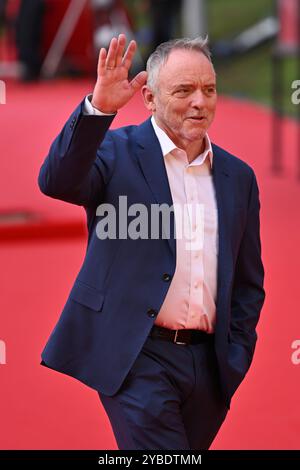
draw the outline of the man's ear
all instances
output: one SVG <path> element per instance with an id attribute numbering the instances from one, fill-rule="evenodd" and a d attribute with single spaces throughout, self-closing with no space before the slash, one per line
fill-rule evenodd
<path id="1" fill-rule="evenodd" d="M 153 91 L 146 85 L 144 85 L 141 90 L 144 102 L 145 105 L 147 109 L 153 113 L 156 109 Z"/>

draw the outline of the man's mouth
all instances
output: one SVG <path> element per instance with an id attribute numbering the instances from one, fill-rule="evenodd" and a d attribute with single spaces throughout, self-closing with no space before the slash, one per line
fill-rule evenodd
<path id="1" fill-rule="evenodd" d="M 200 122 L 205 120 L 206 118 L 203 116 L 191 116 L 186 119 L 190 119 L 196 122 Z"/>

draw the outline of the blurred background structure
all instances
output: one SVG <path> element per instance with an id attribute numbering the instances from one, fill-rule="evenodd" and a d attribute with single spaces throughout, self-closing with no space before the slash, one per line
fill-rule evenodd
<path id="1" fill-rule="evenodd" d="M 0 76 L 4 78 L 13 75 L 22 78 L 22 69 L 18 65 L 26 65 L 35 79 L 39 71 L 46 77 L 64 74 L 94 74 L 94 65 L 100 46 L 107 46 L 112 36 L 117 34 L 121 31 L 126 33 L 129 39 L 135 37 L 139 46 L 139 51 L 137 68 L 142 67 L 147 57 L 156 45 L 172 37 L 204 35 L 208 33 L 219 78 L 219 91 L 226 94 L 253 99 L 268 105 L 272 105 L 272 60 L 274 56 L 286 59 L 286 69 L 281 86 L 282 90 L 287 90 L 282 99 L 283 114 L 297 115 L 296 111 L 290 99 L 289 85 L 293 80 L 299 60 L 299 0 L 139 0 L 0 0 Z"/>
<path id="2" fill-rule="evenodd" d="M 300 355 L 295 352 L 296 344 L 300 343 L 298 274 L 300 265 L 299 237 L 300 233 L 299 205 L 300 201 L 300 0 L 0 0 L 0 256 L 2 268 L 0 275 L 0 343 L 5 359 L 0 360 L 0 380 L 1 388 L 0 415 L 4 434 L 0 435 L 0 449 L 72 449 L 115 449 L 113 436 L 96 394 L 82 385 L 39 366 L 40 352 L 57 319 L 84 256 L 86 239 L 85 214 L 81 208 L 47 198 L 40 193 L 36 183 L 39 169 L 51 143 L 76 105 L 94 88 L 98 52 L 101 46 L 107 47 L 112 36 L 122 32 L 138 41 L 138 49 L 132 73 L 143 69 L 148 55 L 159 42 L 181 36 L 209 35 L 218 82 L 219 103 L 216 118 L 210 132 L 212 140 L 249 163 L 255 170 L 260 188 L 263 256 L 266 272 L 267 298 L 259 328 L 259 339 L 253 368 L 237 393 L 229 416 L 214 444 L 214 449 L 300 449 L 299 385 Z M 112 127 L 139 123 L 149 116 L 137 94 L 117 116 Z M 1 95 L 6 88 L 6 100 Z"/>

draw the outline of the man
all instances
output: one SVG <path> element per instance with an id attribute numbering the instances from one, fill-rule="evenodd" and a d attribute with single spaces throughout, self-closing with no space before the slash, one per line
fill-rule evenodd
<path id="1" fill-rule="evenodd" d="M 210 142 L 207 130 L 213 119 L 216 105 L 216 79 L 206 42 L 200 38 L 176 40 L 161 44 L 148 60 L 147 69 L 128 82 L 128 73 L 136 47 L 132 40 L 124 54 L 126 38 L 122 34 L 111 41 L 108 51 L 102 48 L 99 55 L 98 76 L 92 96 L 85 99 L 74 112 L 53 144 L 40 172 L 39 185 L 44 194 L 86 207 L 89 236 L 86 256 L 59 321 L 42 354 L 43 364 L 74 377 L 97 390 L 112 425 L 119 449 L 208 449 L 225 417 L 233 394 L 250 366 L 256 342 L 256 326 L 264 300 L 263 273 L 260 250 L 258 189 L 253 171 L 248 165 Z M 152 117 L 139 126 L 130 126 L 112 131 L 108 130 L 116 113 L 140 89 Z M 147 208 L 147 217 L 134 219 L 138 208 Z M 161 209 L 158 228 L 153 207 Z M 167 221 L 166 208 L 173 208 Z M 111 228 L 113 220 L 118 226 Z"/>

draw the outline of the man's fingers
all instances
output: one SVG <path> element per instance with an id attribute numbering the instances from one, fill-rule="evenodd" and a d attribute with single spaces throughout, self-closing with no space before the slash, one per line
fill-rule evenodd
<path id="1" fill-rule="evenodd" d="M 116 39 L 114 36 L 111 40 L 107 55 L 106 63 L 106 67 L 109 68 L 114 68 L 115 66 L 116 58 L 116 54 L 118 43 L 117 37 Z"/>
<path id="2" fill-rule="evenodd" d="M 129 70 L 132 62 L 132 59 L 137 48 L 136 43 L 133 39 L 129 44 L 123 59 L 122 64 L 122 65 L 126 67 L 127 70 Z"/>
<path id="3" fill-rule="evenodd" d="M 117 66 L 121 65 L 122 61 L 123 54 L 126 43 L 126 37 L 124 34 L 120 34 L 118 38 L 118 42 L 116 54 L 116 58 L 115 65 Z"/>
<path id="4" fill-rule="evenodd" d="M 98 64 L 98 75 L 102 75 L 105 73 L 105 69 L 113 69 L 121 65 L 123 65 L 128 71 L 130 68 L 132 63 L 132 59 L 137 48 L 135 40 L 130 41 L 126 51 L 123 58 L 123 55 L 126 43 L 126 38 L 125 34 L 120 34 L 117 39 L 115 36 L 111 39 L 109 47 L 107 52 L 105 48 L 101 48 L 99 55 Z"/>
<path id="5" fill-rule="evenodd" d="M 134 77 L 130 83 L 130 85 L 134 92 L 138 91 L 146 82 L 147 80 L 147 72 L 145 71 L 141 71 L 143 72 L 140 72 Z"/>
<path id="6" fill-rule="evenodd" d="M 98 72 L 98 76 L 103 75 L 103 73 L 105 69 L 106 58 L 107 56 L 106 50 L 105 48 L 101 48 L 99 53 L 98 64 L 97 70 Z"/>

